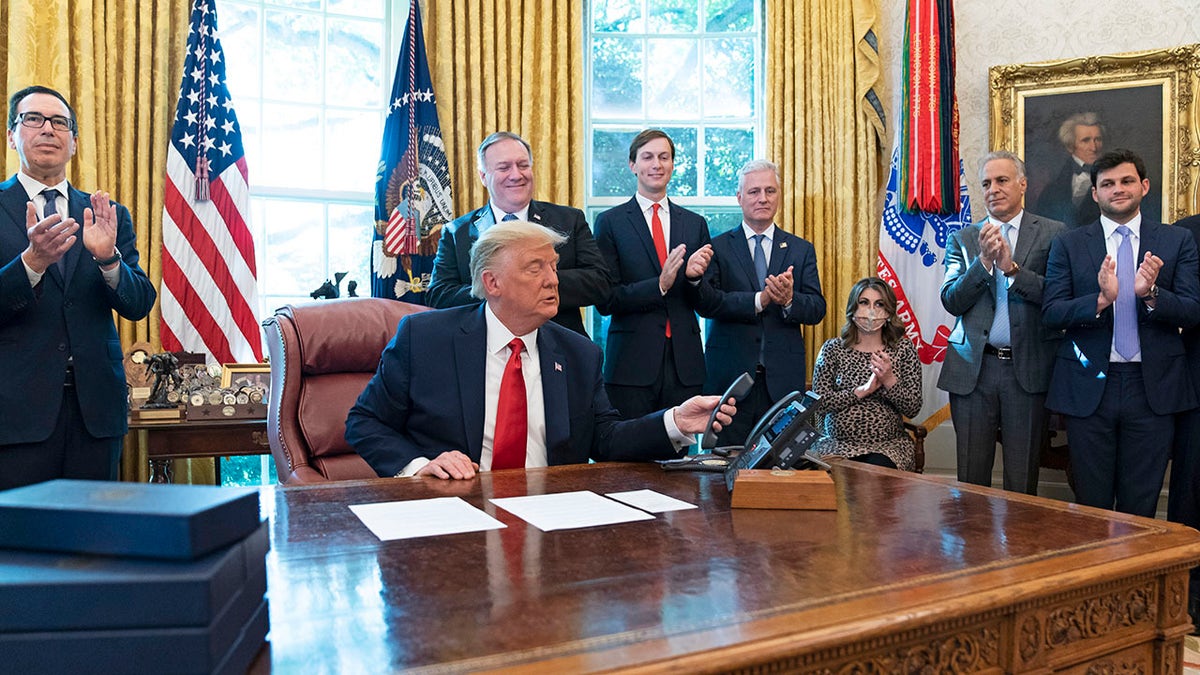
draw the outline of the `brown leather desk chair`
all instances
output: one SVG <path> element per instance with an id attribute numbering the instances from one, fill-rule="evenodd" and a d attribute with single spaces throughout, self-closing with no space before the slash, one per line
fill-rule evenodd
<path id="1" fill-rule="evenodd" d="M 271 391 L 267 415 L 268 435 L 280 482 L 288 485 L 373 477 L 377 475 L 343 438 L 347 414 L 377 368 L 382 351 L 393 336 L 401 317 L 429 308 L 397 301 L 375 298 L 347 298 L 284 306 L 262 323 L 266 335 L 271 365 Z"/>

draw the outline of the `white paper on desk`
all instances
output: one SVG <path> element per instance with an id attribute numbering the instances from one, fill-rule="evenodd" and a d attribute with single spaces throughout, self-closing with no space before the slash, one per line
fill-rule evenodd
<path id="1" fill-rule="evenodd" d="M 352 512 L 382 541 L 506 528 L 504 524 L 458 497 L 445 497 L 415 500 L 349 505 Z"/>
<path id="2" fill-rule="evenodd" d="M 520 497 L 490 499 L 493 504 L 516 515 L 540 530 L 547 531 L 587 527 L 644 520 L 653 520 L 654 516 L 599 495 L 590 491 L 571 492 Z"/>
<path id="3" fill-rule="evenodd" d="M 606 497 L 622 502 L 639 509 L 652 513 L 658 513 L 699 508 L 695 505 L 648 489 L 611 493 L 606 493 Z"/>

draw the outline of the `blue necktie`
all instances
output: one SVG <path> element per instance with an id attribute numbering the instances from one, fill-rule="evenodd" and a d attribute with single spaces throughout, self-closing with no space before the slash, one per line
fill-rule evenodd
<path id="1" fill-rule="evenodd" d="M 1127 359 L 1132 359 L 1140 350 L 1137 329 L 1137 317 L 1134 287 L 1135 270 L 1131 236 L 1133 232 L 1123 224 L 1115 231 L 1123 237 L 1118 249 L 1117 262 L 1118 295 L 1114 306 L 1114 334 L 1113 345 L 1118 354 Z"/>
<path id="2" fill-rule="evenodd" d="M 758 289 L 761 290 L 765 287 L 765 280 L 767 276 L 767 265 L 765 252 L 763 246 L 763 242 L 765 238 L 765 234 L 758 234 L 753 236 L 755 243 L 753 258 L 753 262 L 758 284 Z"/>
<path id="3" fill-rule="evenodd" d="M 1011 335 L 1008 296 L 1008 279 L 994 264 L 993 271 L 995 286 L 995 309 L 993 322 L 988 341 L 992 345 L 996 347 L 1005 347 L 1011 345 Z M 1004 222 L 1001 226 L 1005 241 L 1011 246 L 1010 235 L 1011 225 Z"/>
<path id="4" fill-rule="evenodd" d="M 504 216 L 501 220 L 505 222 L 517 220 L 517 215 L 509 213 Z"/>
<path id="5" fill-rule="evenodd" d="M 45 198 L 45 204 L 43 210 L 43 219 L 58 214 L 56 200 L 59 194 L 58 190 L 54 188 L 47 188 L 40 193 Z M 56 265 L 60 273 L 65 275 L 65 259 L 66 253 L 56 261 Z"/>

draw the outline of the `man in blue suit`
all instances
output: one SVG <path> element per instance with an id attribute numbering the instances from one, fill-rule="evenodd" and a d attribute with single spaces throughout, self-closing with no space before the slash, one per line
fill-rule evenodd
<path id="1" fill-rule="evenodd" d="M 1172 446 L 1175 414 L 1197 407 L 1197 397 L 1188 370 L 1181 331 L 1200 322 L 1200 257 L 1194 237 L 1186 229 L 1169 227 L 1143 218 L 1139 205 L 1150 188 L 1142 158 L 1127 150 L 1115 150 L 1101 155 L 1092 168 L 1093 196 L 1102 214 L 1098 221 L 1063 233 L 1050 247 L 1043 298 L 1043 325 L 1067 331 L 1059 348 L 1047 398 L 1047 407 L 1065 414 L 1077 502 L 1153 518 Z"/>
<path id="2" fill-rule="evenodd" d="M 16 92 L 10 99 L 7 136 L 21 163 L 17 174 L 0 185 L 0 347 L 0 370 L 3 374 L 0 403 L 6 419 L 0 426 L 0 490 L 62 477 L 110 480 L 117 478 L 122 439 L 127 430 L 127 399 L 122 350 L 112 315 L 114 311 L 132 321 L 147 316 L 157 293 L 139 266 L 136 239 L 128 209 L 112 202 L 102 190 L 90 196 L 67 183 L 66 167 L 76 150 L 77 125 L 73 109 L 59 92 L 36 85 Z"/>
<path id="3" fill-rule="evenodd" d="M 665 132 L 652 128 L 638 134 L 629 145 L 629 165 L 637 180 L 637 193 L 628 202 L 600 214 L 595 220 L 596 240 L 610 273 L 611 290 L 607 300 L 596 307 L 601 314 L 611 315 L 605 352 L 604 377 L 610 401 L 628 419 L 678 404 L 700 392 L 705 378 L 705 364 L 695 309 L 699 301 L 698 284 L 712 251 L 706 219 L 667 200 L 666 192 L 674 167 L 675 145 Z"/>
<path id="4" fill-rule="evenodd" d="M 773 222 L 780 202 L 778 168 L 767 160 L 753 160 L 740 169 L 737 199 L 744 215 L 741 226 L 712 239 L 713 254 L 700 287 L 699 313 L 710 320 L 705 353 L 707 372 L 704 392 L 721 394 L 743 371 L 755 376 L 754 388 L 737 404 L 742 413 L 718 439 L 725 445 L 741 445 L 751 428 L 772 403 L 792 392 L 806 390 L 805 346 L 801 326 L 819 323 L 827 312 L 819 281 L 814 247 L 810 242 L 778 228 Z"/>
<path id="5" fill-rule="evenodd" d="M 1178 415 L 1176 422 L 1176 436 L 1172 450 L 1167 518 L 1171 521 L 1200 529 L 1200 407 Z M 1189 375 L 1200 401 L 1200 324 L 1184 331 L 1182 335 L 1187 353 Z M 1190 572 L 1188 607 L 1194 626 L 1200 630 L 1200 567 L 1194 567 Z M 1174 225 L 1188 231 L 1200 246 L 1200 215 L 1193 215 L 1178 221 Z"/>
<path id="6" fill-rule="evenodd" d="M 558 313 L 557 252 L 564 238 L 548 228 L 521 221 L 498 223 L 481 234 L 471 251 L 472 292 L 485 301 L 481 307 L 463 307 L 405 316 L 384 352 L 378 369 L 347 416 L 346 439 L 380 476 L 428 476 L 468 480 L 478 471 L 601 461 L 639 461 L 674 458 L 705 428 L 718 397 L 694 397 L 671 409 L 624 422 L 608 400 L 601 380 L 601 351 L 590 340 L 549 321 Z M 728 423 L 737 408 L 724 405 L 714 429 Z"/>
<path id="7" fill-rule="evenodd" d="M 479 176 L 489 193 L 489 203 L 456 219 L 442 230 L 426 300 L 430 307 L 439 308 L 478 304 L 480 300 L 471 294 L 470 248 L 480 234 L 496 223 L 509 220 L 522 220 L 545 226 L 563 235 L 565 239 L 559 249 L 560 309 L 553 321 L 586 336 L 580 309 L 605 301 L 609 288 L 607 270 L 582 211 L 571 207 L 533 200 L 534 180 L 532 152 L 527 142 L 514 132 L 500 131 L 490 135 L 480 144 L 477 154 Z"/>

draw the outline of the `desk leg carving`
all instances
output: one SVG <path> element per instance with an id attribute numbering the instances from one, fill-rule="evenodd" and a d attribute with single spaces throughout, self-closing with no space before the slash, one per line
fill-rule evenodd
<path id="1" fill-rule="evenodd" d="M 151 475 L 149 481 L 151 483 L 173 483 L 173 477 L 172 460 L 168 459 L 154 459 L 150 459 Z"/>

